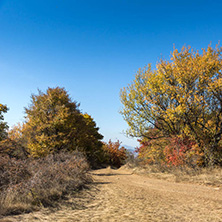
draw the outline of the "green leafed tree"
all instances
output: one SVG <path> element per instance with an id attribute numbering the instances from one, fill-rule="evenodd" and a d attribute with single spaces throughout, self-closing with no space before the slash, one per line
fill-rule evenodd
<path id="1" fill-rule="evenodd" d="M 217 46 L 214 50 L 210 45 L 207 49 L 203 49 L 201 53 L 188 47 L 183 47 L 180 53 L 176 48 L 172 53 L 170 62 L 162 60 L 157 63 L 156 69 L 152 69 L 150 65 L 143 69 L 139 70 L 133 83 L 122 89 L 120 95 L 123 106 L 121 112 L 129 127 L 128 134 L 138 137 L 145 137 L 149 139 L 158 139 L 161 137 L 171 137 L 173 136 L 188 137 L 196 142 L 204 154 L 205 162 L 208 164 L 222 163 L 222 146 L 221 146 L 222 132 L 222 48 Z M 149 138 L 147 133 L 151 128 L 156 129 L 156 137 Z"/>
<path id="2" fill-rule="evenodd" d="M 8 110 L 7 106 L 0 104 L 0 141 L 6 138 L 7 136 L 7 131 L 8 127 L 6 122 L 4 122 L 4 118 L 3 113 L 6 113 Z"/>
<path id="3" fill-rule="evenodd" d="M 57 88 L 48 88 L 45 94 L 39 90 L 39 95 L 31 95 L 31 103 L 29 107 L 25 109 L 26 115 L 26 122 L 23 126 L 23 135 L 27 144 L 26 145 L 32 156 L 37 157 L 45 156 L 50 153 L 54 153 L 63 150 L 80 150 L 86 153 L 89 158 L 97 158 L 96 155 L 97 151 L 101 149 L 102 145 L 100 141 L 103 137 L 99 132 L 93 119 L 88 115 L 83 115 L 79 109 L 79 104 L 73 102 L 64 88 L 55 87 Z"/>

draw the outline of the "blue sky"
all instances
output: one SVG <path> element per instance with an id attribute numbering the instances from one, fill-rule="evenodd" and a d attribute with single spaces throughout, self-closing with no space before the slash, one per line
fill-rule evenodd
<path id="1" fill-rule="evenodd" d="M 174 45 L 179 49 L 184 45 L 189 45 L 196 49 L 206 48 L 210 42 L 214 46 L 221 40 L 222 32 L 222 18 L 221 14 L 222 2 L 218 0 L 212 1 L 196 0 L 190 1 L 150 0 L 112 0 L 108 1 L 100 0 L 12 0 L 0 0 L 0 78 L 1 82 L 0 93 L 0 103 L 5 104 L 10 108 L 4 119 L 11 125 L 23 121 L 24 109 L 30 102 L 30 96 L 37 93 L 37 89 L 44 91 L 49 87 L 63 86 L 69 93 L 73 100 L 80 102 L 80 109 L 90 114 L 95 120 L 106 140 L 110 139 L 114 140 L 118 139 L 128 146 L 137 146 L 137 142 L 124 136 L 123 132 L 128 127 L 119 113 L 121 106 L 119 98 L 119 92 L 122 87 L 126 86 L 132 81 L 137 70 L 149 63 L 155 65 L 159 58 L 168 59 Z"/>

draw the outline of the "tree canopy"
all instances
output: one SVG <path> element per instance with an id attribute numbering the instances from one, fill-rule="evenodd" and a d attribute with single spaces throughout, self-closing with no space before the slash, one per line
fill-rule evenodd
<path id="1" fill-rule="evenodd" d="M 39 90 L 39 95 L 31 95 L 31 103 L 29 107 L 25 109 L 26 115 L 26 121 L 23 127 L 23 135 L 26 141 L 28 149 L 32 156 L 38 157 L 45 156 L 50 153 L 58 152 L 61 150 L 80 150 L 86 153 L 89 158 L 96 158 L 97 151 L 101 149 L 102 145 L 100 141 L 103 137 L 98 131 L 99 130 L 91 117 L 87 114 L 82 114 L 79 109 L 79 104 L 73 102 L 64 88 L 55 87 L 57 88 L 48 88 L 45 94 Z"/>
<path id="2" fill-rule="evenodd" d="M 198 146 L 204 153 L 207 162 L 213 162 L 217 161 L 221 158 L 222 114 L 222 58 L 221 56 L 222 48 L 217 46 L 214 50 L 210 45 L 207 49 L 203 49 L 201 53 L 188 47 L 183 47 L 180 53 L 176 48 L 172 53 L 170 61 L 160 60 L 157 64 L 156 69 L 152 69 L 150 64 L 143 69 L 139 69 L 134 81 L 129 85 L 121 90 L 120 98 L 123 105 L 121 113 L 129 126 L 128 134 L 137 137 L 145 137 L 149 139 L 156 139 L 164 137 L 178 136 L 183 137 L 188 137 L 192 140 L 195 140 Z M 146 133 L 152 128 L 155 129 L 156 134 L 151 137 Z"/>

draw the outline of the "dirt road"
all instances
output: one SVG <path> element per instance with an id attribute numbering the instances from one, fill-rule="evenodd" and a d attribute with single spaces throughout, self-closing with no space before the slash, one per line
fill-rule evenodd
<path id="1" fill-rule="evenodd" d="M 9 221 L 58 221 L 62 222 L 77 221 L 82 221 L 86 222 L 91 221 L 108 221 L 127 221 L 176 221 L 178 222 L 183 221 L 215 221 L 217 222 L 222 221 L 222 190 L 217 188 L 190 184 L 176 183 L 155 179 L 151 179 L 147 177 L 133 174 L 129 171 L 121 169 L 115 170 L 108 169 L 97 170 L 92 172 L 95 182 L 95 186 L 86 192 L 86 191 L 74 200 L 77 203 L 73 209 L 65 207 L 63 209 L 53 212 L 46 211 L 36 212 L 24 215 L 5 218 Z"/>

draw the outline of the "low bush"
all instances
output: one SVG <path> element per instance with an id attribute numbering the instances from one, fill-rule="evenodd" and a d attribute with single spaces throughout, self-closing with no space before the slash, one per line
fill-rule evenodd
<path id="1" fill-rule="evenodd" d="M 57 200 L 64 198 L 66 195 L 75 191 L 91 181 L 91 177 L 87 173 L 89 166 L 84 156 L 78 152 L 73 152 L 71 153 L 61 153 L 47 156 L 46 158 L 36 159 L 17 160 L 14 158 L 10 158 L 7 156 L 0 156 L 0 215 L 15 214 L 31 211 L 42 206 L 44 207 L 55 206 L 58 204 Z"/>

